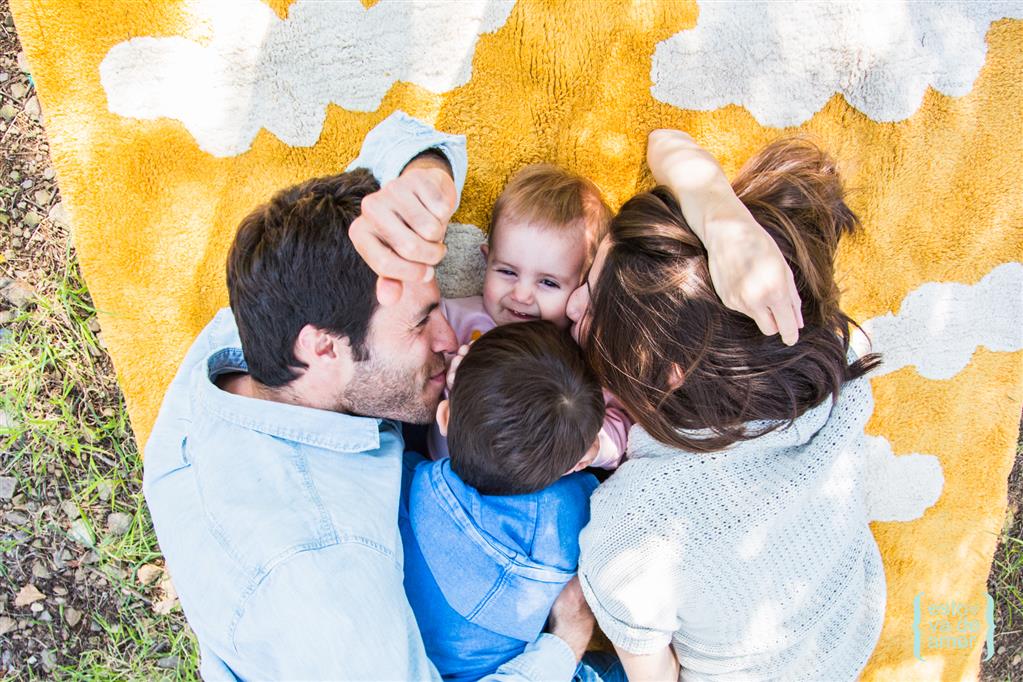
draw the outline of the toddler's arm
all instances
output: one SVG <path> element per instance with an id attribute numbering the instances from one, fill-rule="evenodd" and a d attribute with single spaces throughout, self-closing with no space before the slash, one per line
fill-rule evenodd
<path id="1" fill-rule="evenodd" d="M 626 452 L 628 432 L 633 423 L 624 408 L 612 394 L 605 390 L 604 397 L 606 406 L 604 422 L 599 434 L 599 451 L 590 466 L 607 469 L 615 469 L 621 462 Z"/>

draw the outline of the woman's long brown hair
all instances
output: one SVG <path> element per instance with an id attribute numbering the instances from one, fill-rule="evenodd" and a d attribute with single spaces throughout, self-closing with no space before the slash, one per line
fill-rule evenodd
<path id="1" fill-rule="evenodd" d="M 834 260 L 840 237 L 859 228 L 859 220 L 845 203 L 843 189 L 833 161 L 814 144 L 795 138 L 770 144 L 747 163 L 733 184 L 734 191 L 775 241 L 792 269 L 801 300 L 805 325 L 795 346 L 785 346 L 778 336 L 765 337 L 751 318 L 726 308 L 714 291 L 704 247 L 683 218 L 678 202 L 667 188 L 659 187 L 628 200 L 611 223 L 609 252 L 590 299 L 590 332 L 585 352 L 603 384 L 616 395 L 636 421 L 661 443 L 693 451 L 715 451 L 787 424 L 829 397 L 836 399 L 843 383 L 866 373 L 881 361 L 875 353 L 850 363 L 847 358 L 852 320 L 839 308 L 839 291 L 834 278 Z M 749 422 L 762 420 L 768 422 L 751 429 Z"/>

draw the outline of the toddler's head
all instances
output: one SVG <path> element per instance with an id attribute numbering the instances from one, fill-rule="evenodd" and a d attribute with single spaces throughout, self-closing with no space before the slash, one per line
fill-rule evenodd
<path id="1" fill-rule="evenodd" d="M 437 416 L 438 429 L 448 438 L 452 470 L 466 483 L 487 495 L 522 494 L 541 490 L 568 473 L 582 468 L 592 459 L 604 414 L 604 402 L 600 385 L 568 332 L 555 327 L 550 321 L 535 321 L 496 327 L 473 344 L 457 370 L 449 399 L 441 402 Z"/>
<path id="2" fill-rule="evenodd" d="M 483 294 L 484 309 L 498 325 L 537 319 L 548 320 L 560 328 L 567 328 L 570 323 L 566 314 L 567 301 L 589 266 L 597 247 L 607 230 L 611 215 L 597 187 L 587 179 L 553 165 L 538 164 L 528 166 L 512 176 L 494 205 L 490 226 L 488 243 L 482 249 L 487 262 Z"/>

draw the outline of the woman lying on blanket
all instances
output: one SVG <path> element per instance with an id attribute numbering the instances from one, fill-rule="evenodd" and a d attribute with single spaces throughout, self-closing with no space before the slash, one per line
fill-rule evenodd
<path id="1" fill-rule="evenodd" d="M 733 184 L 735 193 L 778 246 L 792 269 L 801 301 L 802 331 L 794 347 L 760 334 L 752 320 L 727 308 L 715 294 L 706 251 L 673 192 L 662 186 L 629 200 L 615 217 L 584 284 L 574 292 L 568 308 L 576 336 L 605 388 L 616 394 L 637 424 L 630 432 L 627 462 L 592 495 L 590 522 L 581 535 L 579 577 L 589 605 L 619 653 L 630 679 L 676 679 L 681 665 L 682 679 L 853 679 L 862 670 L 879 637 L 885 607 L 885 580 L 878 548 L 870 531 L 859 482 L 856 446 L 874 406 L 865 373 L 880 361 L 873 355 L 857 359 L 849 353 L 850 318 L 840 310 L 833 269 L 839 238 L 857 227 L 831 160 L 810 143 L 791 140 L 774 143 L 751 159 Z M 652 136 L 648 159 L 656 180 L 669 187 L 688 180 L 676 174 L 692 157 L 692 142 L 685 134 L 662 131 Z"/>

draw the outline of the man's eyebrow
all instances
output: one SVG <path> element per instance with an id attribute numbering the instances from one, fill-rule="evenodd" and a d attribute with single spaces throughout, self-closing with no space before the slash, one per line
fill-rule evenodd
<path id="1" fill-rule="evenodd" d="M 435 309 L 439 307 L 439 301 L 434 301 L 424 306 L 416 319 L 422 319 L 430 315 Z"/>

